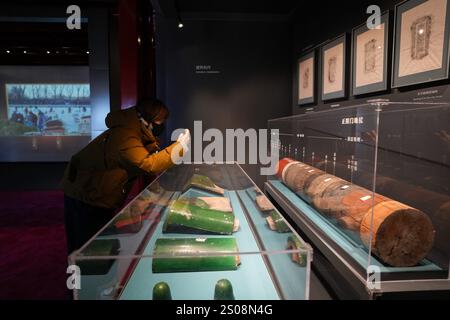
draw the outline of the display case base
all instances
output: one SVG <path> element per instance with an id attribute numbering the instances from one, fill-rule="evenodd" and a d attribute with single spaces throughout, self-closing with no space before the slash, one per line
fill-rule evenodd
<path id="1" fill-rule="evenodd" d="M 450 298 L 450 281 L 444 277 L 445 272 L 433 265 L 426 262 L 414 272 L 405 272 L 406 270 L 397 273 L 395 280 L 389 278 L 389 268 L 383 269 L 384 275 L 378 288 L 372 289 L 367 286 L 367 280 L 365 268 L 361 266 L 361 257 L 355 257 L 338 246 L 335 241 L 310 219 L 308 211 L 314 211 L 308 204 L 299 198 L 295 198 L 297 203 L 293 203 L 289 195 L 294 194 L 289 189 L 279 185 L 282 182 L 269 180 L 264 186 L 265 192 L 294 223 L 302 234 L 309 241 L 317 255 L 313 265 L 314 269 L 336 295 L 340 299 L 385 299 L 399 297 L 405 298 L 426 295 L 427 298 L 438 297 L 445 297 Z M 420 276 L 419 280 L 412 275 Z"/>

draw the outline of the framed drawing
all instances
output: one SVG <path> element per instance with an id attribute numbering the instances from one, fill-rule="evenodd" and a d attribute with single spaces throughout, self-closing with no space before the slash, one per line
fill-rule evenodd
<path id="1" fill-rule="evenodd" d="M 369 29 L 366 23 L 353 29 L 352 34 L 352 95 L 358 95 L 387 90 L 388 86 L 389 40 L 389 11 L 381 16 L 381 23 L 376 29 Z"/>
<path id="2" fill-rule="evenodd" d="M 449 7 L 450 5 L 447 0 L 409 0 L 396 5 L 396 12 L 393 73 L 392 78 L 392 87 L 399 87 L 445 79 L 449 77 Z"/>
<path id="3" fill-rule="evenodd" d="M 298 105 L 310 104 L 315 102 L 315 51 L 311 51 L 311 52 L 301 57 L 298 61 Z"/>
<path id="4" fill-rule="evenodd" d="M 346 72 L 347 66 L 346 62 L 347 50 L 347 35 L 345 34 L 323 46 L 321 50 L 321 63 L 322 85 L 322 101 L 330 100 L 340 98 L 344 98 L 346 95 Z"/>

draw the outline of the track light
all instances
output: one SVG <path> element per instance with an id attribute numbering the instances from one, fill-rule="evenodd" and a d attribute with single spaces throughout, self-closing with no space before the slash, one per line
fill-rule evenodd
<path id="1" fill-rule="evenodd" d="M 178 7 L 178 1 L 175 1 L 176 18 L 178 23 L 178 28 L 180 29 L 184 27 L 184 25 L 181 18 L 180 13 L 180 11 Z"/>

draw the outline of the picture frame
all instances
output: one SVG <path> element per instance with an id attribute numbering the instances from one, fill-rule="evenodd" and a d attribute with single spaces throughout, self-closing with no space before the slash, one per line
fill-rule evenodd
<path id="1" fill-rule="evenodd" d="M 316 99 L 316 54 L 314 49 L 312 51 L 304 55 L 298 59 L 297 66 L 297 71 L 298 79 L 297 83 L 298 87 L 298 105 L 302 105 L 311 104 L 315 103 Z"/>
<path id="2" fill-rule="evenodd" d="M 395 11 L 395 21 L 394 46 L 392 73 L 392 87 L 397 88 L 436 81 L 441 80 L 448 79 L 449 75 L 449 42 L 450 20 L 450 4 L 449 0 L 408 0 L 396 5 Z"/>
<path id="3" fill-rule="evenodd" d="M 321 62 L 321 95 L 323 101 L 345 98 L 347 95 L 347 57 L 348 53 L 347 44 L 347 34 L 345 33 L 334 39 L 322 46 L 320 58 Z"/>
<path id="4" fill-rule="evenodd" d="M 367 22 L 352 29 L 352 66 L 351 71 L 352 81 L 352 95 L 355 96 L 388 90 L 388 86 L 390 77 L 389 71 L 390 59 L 390 49 L 391 37 L 390 28 L 392 15 L 387 11 L 382 14 L 379 27 L 372 29 L 368 29 Z"/>

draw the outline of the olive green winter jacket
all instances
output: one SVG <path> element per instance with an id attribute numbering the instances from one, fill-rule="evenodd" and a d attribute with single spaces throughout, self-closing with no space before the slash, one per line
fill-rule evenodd
<path id="1" fill-rule="evenodd" d="M 94 206 L 113 209 L 122 206 L 135 178 L 143 174 L 157 174 L 172 166 L 171 154 L 172 150 L 178 143 L 174 143 L 160 152 L 158 142 L 149 129 L 139 121 L 135 107 L 130 109 L 111 112 L 106 119 L 107 130 L 91 142 L 83 149 L 72 157 L 65 171 L 62 186 L 66 195 L 73 198 Z"/>

